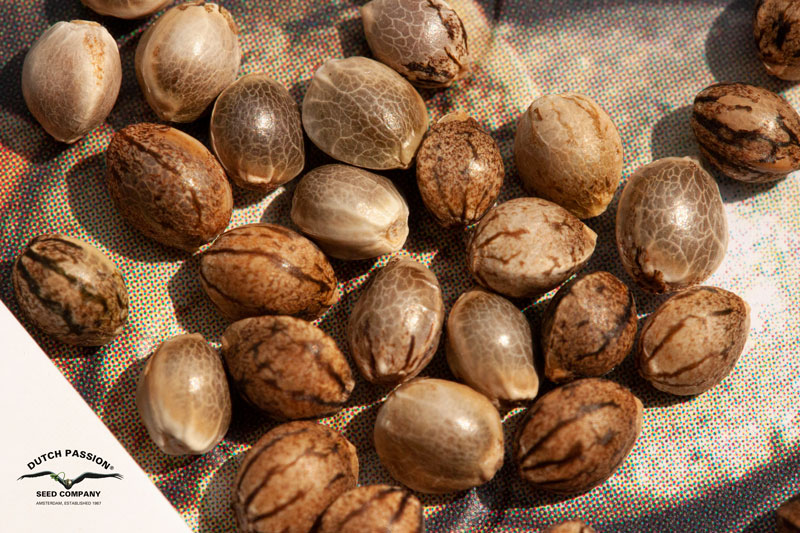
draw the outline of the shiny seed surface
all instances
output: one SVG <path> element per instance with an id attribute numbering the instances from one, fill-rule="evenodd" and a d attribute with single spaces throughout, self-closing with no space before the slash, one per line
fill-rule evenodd
<path id="1" fill-rule="evenodd" d="M 800 532 L 800 495 L 792 498 L 782 504 L 777 511 L 777 533 L 796 533 Z"/>
<path id="2" fill-rule="evenodd" d="M 553 525 L 544 530 L 543 533 L 596 533 L 594 529 L 583 522 L 579 520 L 572 520 Z"/>
<path id="3" fill-rule="evenodd" d="M 371 485 L 357 487 L 339 496 L 321 517 L 318 528 L 314 533 L 357 533 L 370 532 L 393 533 L 423 533 L 425 529 L 421 503 L 415 496 L 402 488 L 386 485 Z"/>
<path id="4" fill-rule="evenodd" d="M 784 80 L 800 80 L 800 6 L 794 0 L 759 0 L 756 4 L 754 20 L 754 35 L 759 57 L 768 73 Z"/>
<path id="5" fill-rule="evenodd" d="M 126 19 L 142 18 L 158 11 L 170 4 L 172 0 L 80 0 L 83 4 L 99 14 Z"/>

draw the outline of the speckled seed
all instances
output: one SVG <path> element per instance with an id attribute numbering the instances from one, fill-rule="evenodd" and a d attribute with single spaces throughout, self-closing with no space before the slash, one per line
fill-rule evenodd
<path id="1" fill-rule="evenodd" d="M 783 503 L 777 510 L 777 533 L 800 533 L 800 494 Z"/>
<path id="2" fill-rule="evenodd" d="M 714 287 L 698 287 L 676 294 L 660 306 L 645 322 L 637 347 L 637 362 L 640 374 L 657 389 L 677 395 L 692 395 L 701 393 L 715 386 L 731 372 L 741 354 L 749 332 L 749 307 L 746 302 L 733 293 Z"/>
<path id="3" fill-rule="evenodd" d="M 221 93 L 214 106 L 211 119 L 210 134 L 213 150 L 231 178 L 239 187 L 268 192 L 296 177 L 303 169 L 305 157 L 301 120 L 297 104 L 287 90 L 279 83 L 262 73 L 253 73 L 240 78 Z"/>
<path id="4" fill-rule="evenodd" d="M 521 402 L 535 398 L 539 388 L 539 378 L 533 364 L 533 346 L 530 326 L 524 315 L 508 300 L 481 289 L 473 289 L 461 295 L 453 306 L 447 321 L 447 361 L 454 375 L 488 398 L 496 405 Z"/>
<path id="5" fill-rule="evenodd" d="M 354 380 L 346 359 L 339 350 L 334 340 L 317 327 L 303 320 L 286 316 L 264 316 L 245 319 L 234 323 L 225 330 L 221 340 L 224 360 L 235 387 L 245 400 L 279 420 L 318 417 L 335 413 L 343 407 L 354 387 Z"/>
<path id="6" fill-rule="evenodd" d="M 114 106 L 120 89 L 122 76 L 120 56 L 116 42 L 104 27 L 92 21 L 75 20 L 70 22 L 58 22 L 46 30 L 31 47 L 25 57 L 22 70 L 22 93 L 28 109 L 45 130 L 59 142 L 74 143 L 102 124 Z"/>
<path id="7" fill-rule="evenodd" d="M 228 11 L 216 4 L 202 1 L 192 1 L 175 6 L 162 15 L 145 31 L 138 44 L 135 56 L 135 68 L 138 81 L 146 100 L 162 121 L 191 122 L 197 119 L 223 90 L 235 81 L 240 65 L 241 55 L 236 24 Z"/>
<path id="8" fill-rule="evenodd" d="M 514 146 L 515 161 L 524 187 L 529 194 L 550 200 L 562 206 L 580 219 L 598 216 L 605 211 L 619 185 L 622 174 L 623 155 L 621 138 L 614 123 L 598 104 L 586 96 L 574 93 L 544 96 L 534 101 L 521 118 L 517 128 Z"/>
<path id="9" fill-rule="evenodd" d="M 305 131 L 317 147 L 337 160 L 360 167 L 378 169 L 409 168 L 428 125 L 427 111 L 423 100 L 414 88 L 396 72 L 379 62 L 367 58 L 355 56 L 344 59 L 329 59 L 316 71 L 303 102 L 302 119 Z"/>
<path id="10" fill-rule="evenodd" d="M 205 454 L 220 442 L 227 431 L 231 420 L 231 402 L 226 375 L 219 356 L 198 333 L 172 337 L 161 343 L 157 350 L 148 360 L 138 382 L 136 401 L 139 414 L 151 438 L 163 452 L 170 455 Z"/>
<path id="11" fill-rule="evenodd" d="M 440 287 L 435 275 L 424 265 L 409 258 L 395 258 L 375 274 L 353 308 L 347 324 L 347 336 L 351 355 L 362 375 L 370 382 L 388 385 L 395 385 L 410 380 L 426 367 L 437 350 L 444 320 L 444 305 Z"/>
<path id="12" fill-rule="evenodd" d="M 727 218 L 716 181 L 693 159 L 668 157 L 650 163 L 638 169 L 627 182 L 620 199 L 616 219 L 616 241 L 623 265 L 630 275 L 645 289 L 658 293 L 680 290 L 701 283 L 713 273 L 721 263 L 727 250 L 728 238 Z"/>
<path id="13" fill-rule="evenodd" d="M 585 492 L 601 484 L 613 474 L 631 450 L 641 431 L 643 405 L 628 389 L 606 379 L 590 378 L 575 381 L 551 391 L 540 398 L 527 412 L 520 425 L 514 444 L 514 454 L 522 476 L 536 488 L 566 494 Z"/>
<path id="14" fill-rule="evenodd" d="M 233 204 L 231 188 L 221 167 L 213 155 L 197 140 L 179 130 L 163 125 L 143 123 L 126 127 L 115 134 L 106 151 L 106 182 L 113 201 L 127 222 L 147 236 L 165 245 L 192 251 L 212 240 L 224 230 L 230 220 Z"/>
<path id="15" fill-rule="evenodd" d="M 306 421 L 284 424 L 276 427 L 264 435 L 247 454 L 234 481 L 232 504 L 240 531 L 250 533 L 308 533 L 324 510 L 342 494 L 355 487 L 358 477 L 358 462 L 355 447 L 338 432 L 324 425 Z"/>
<path id="16" fill-rule="evenodd" d="M 464 385 L 439 379 L 420 378 L 400 386 L 391 393 L 378 412 L 374 433 L 375 448 L 382 463 L 393 477 L 414 490 L 425 493 L 441 493 L 465 490 L 490 481 L 503 464 L 503 432 L 499 414 L 485 396 Z"/>
<path id="17" fill-rule="evenodd" d="M 121 274 L 111 261 L 96 248 L 75 238 L 57 234 L 43 234 L 32 239 L 17 258 L 12 268 L 12 281 L 17 301 L 24 315 L 39 328 L 49 335 L 64 343 L 86 346 L 99 346 L 110 342 L 121 333 L 128 318 L 128 293 Z"/>
<path id="18" fill-rule="evenodd" d="M 361 7 L 364 30 L 369 47 L 376 58 L 401 74 L 416 86 L 435 88 L 450 86 L 453 82 L 466 76 L 470 69 L 470 60 L 466 30 L 458 14 L 444 0 L 373 0 Z"/>
<path id="19" fill-rule="evenodd" d="M 402 195 L 390 180 L 376 174 L 351 166 L 334 164 L 316 168 L 302 178 L 295 189 L 292 200 L 291 217 L 300 230 L 316 242 L 328 255 L 338 258 L 352 260 L 372 258 L 402 249 L 408 235 L 408 206 Z"/>
<path id="20" fill-rule="evenodd" d="M 594 529 L 583 522 L 579 520 L 574 520 L 572 521 L 568 521 L 553 525 L 544 530 L 543 533 L 596 533 Z"/>
<path id="21" fill-rule="evenodd" d="M 785 80 L 800 80 L 800 7 L 795 0 L 759 0 L 756 5 L 754 21 L 754 36 L 759 56 L 767 71 L 771 74 Z"/>
<path id="22" fill-rule="evenodd" d="M 126 19 L 132 19 L 144 17 L 156 12 L 170 4 L 172 0 L 80 0 L 83 4 L 99 14 Z"/>
<path id="23" fill-rule="evenodd" d="M 476 281 L 487 288 L 513 298 L 531 297 L 554 288 L 582 268 L 595 250 L 596 234 L 579 220 L 563 208 L 549 201 L 537 198 L 518 198 L 504 203 L 491 209 L 477 227 L 468 246 L 468 267 Z"/>
<path id="24" fill-rule="evenodd" d="M 272 224 L 251 224 L 229 230 L 218 238 L 200 257 L 200 277 L 203 288 L 222 314 L 232 320 L 270 314 L 291 315 L 306 319 L 316 319 L 339 299 L 338 281 L 330 264 L 322 252 L 306 238 L 287 228 Z"/>
<path id="25" fill-rule="evenodd" d="M 370 532 L 393 533 L 423 533 L 425 529 L 421 503 L 416 497 L 404 489 L 387 485 L 370 485 L 355 488 L 341 495 L 322 515 L 316 533 L 359 533 Z"/>
<path id="26" fill-rule="evenodd" d="M 714 84 L 700 92 L 695 98 L 691 123 L 702 153 L 715 168 L 728 177 L 747 182 L 769 182 L 783 178 L 790 172 L 800 169 L 800 117 L 785 99 L 763 88 L 738 83 L 730 84 Z"/>
<path id="27" fill-rule="evenodd" d="M 504 166 L 497 143 L 475 120 L 462 113 L 452 113 L 444 117 L 431 128 L 421 145 L 416 160 L 417 181 L 423 202 L 439 223 L 445 227 L 470 225 L 480 220 L 498 197 L 504 178 Z"/>
<path id="28" fill-rule="evenodd" d="M 547 378 L 556 383 L 561 383 L 582 377 L 597 377 L 605 375 L 625 359 L 633 346 L 637 328 L 637 315 L 633 294 L 624 283 L 608 272 L 600 271 L 583 275 L 563 286 L 549 304 L 542 321 L 542 344 Z"/>

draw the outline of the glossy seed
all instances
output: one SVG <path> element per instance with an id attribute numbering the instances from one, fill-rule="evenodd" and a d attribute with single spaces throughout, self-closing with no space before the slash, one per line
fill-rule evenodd
<path id="1" fill-rule="evenodd" d="M 580 520 L 572 520 L 550 526 L 541 533 L 596 533 L 594 529 Z"/>
<path id="2" fill-rule="evenodd" d="M 623 265 L 630 275 L 645 289 L 658 293 L 680 290 L 703 282 L 719 267 L 727 251 L 728 229 L 725 211 L 716 181 L 693 159 L 669 157 L 655 161 L 640 168 L 629 179 L 620 198 L 616 219 L 616 241 Z"/>
<path id="3" fill-rule="evenodd" d="M 121 333 L 128 319 L 128 293 L 121 274 L 111 261 L 96 248 L 78 239 L 58 234 L 43 234 L 31 239 L 13 264 L 11 279 L 18 304 L 24 315 L 45 333 L 64 343 L 85 346 L 100 346 L 110 342 Z"/>
<path id="4" fill-rule="evenodd" d="M 759 57 L 768 73 L 785 80 L 800 80 L 800 6 L 793 0 L 760 0 L 756 3 L 754 22 L 754 35 Z"/>
<path id="5" fill-rule="evenodd" d="M 777 533 L 796 533 L 800 532 L 800 495 L 797 495 L 782 504 L 777 511 Z"/>
<path id="6" fill-rule="evenodd" d="M 224 360 L 235 387 L 245 400 L 279 420 L 318 417 L 335 413 L 343 407 L 354 387 L 354 380 L 346 359 L 339 350 L 334 340 L 317 327 L 303 320 L 286 316 L 264 316 L 237 321 L 226 329 L 221 340 Z"/>
<path id="7" fill-rule="evenodd" d="M 160 10 L 170 4 L 172 0 L 80 0 L 83 4 L 99 14 L 109 16 L 125 19 L 133 19 L 145 17 Z"/>
<path id="8" fill-rule="evenodd" d="M 690 395 L 699 394 L 715 386 L 731 372 L 741 354 L 749 332 L 749 305 L 734 293 L 713 287 L 697 287 L 676 294 L 659 307 L 647 320 L 643 326 L 637 349 L 637 362 L 640 374 L 657 389 L 677 395 Z"/>
<path id="9" fill-rule="evenodd" d="M 402 488 L 386 485 L 369 485 L 357 487 L 341 495 L 322 515 L 316 533 L 357 533 L 370 532 L 393 533 L 423 533 L 425 529 L 421 503 L 415 496 Z"/>

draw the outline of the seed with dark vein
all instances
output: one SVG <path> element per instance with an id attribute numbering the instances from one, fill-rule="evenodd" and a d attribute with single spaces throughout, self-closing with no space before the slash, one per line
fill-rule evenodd
<path id="1" fill-rule="evenodd" d="M 797 495 L 787 501 L 780 506 L 777 511 L 777 533 L 800 533 L 800 495 Z"/>
<path id="2" fill-rule="evenodd" d="M 369 532 L 396 533 L 421 533 L 425 530 L 421 503 L 417 498 L 403 488 L 386 485 L 369 485 L 355 488 L 341 495 L 322 515 L 314 531 L 316 533 L 358 533 Z"/>
<path id="3" fill-rule="evenodd" d="M 359 468 L 355 447 L 338 432 L 324 425 L 303 421 L 279 425 L 263 436 L 248 453 L 239 469 L 234 484 L 232 504 L 240 531 L 251 533 L 308 533 L 328 506 L 342 494 L 356 486 Z"/>
<path id="4" fill-rule="evenodd" d="M 288 228 L 272 224 L 252 224 L 229 230 L 222 235 L 201 256 L 199 272 L 203 288 L 222 314 L 233 320 L 269 314 L 289 315 L 307 319 L 317 318 L 338 301 L 339 295 L 337 278 L 325 255 L 309 240 Z"/>
<path id="5" fill-rule="evenodd" d="M 468 267 L 478 283 L 487 288 L 513 298 L 533 297 L 553 289 L 583 267 L 594 251 L 597 235 L 573 215 L 563 208 L 547 200 L 536 198 L 518 198 L 499 205 L 488 212 L 475 229 L 468 247 Z"/>
<path id="6" fill-rule="evenodd" d="M 550 526 L 541 533 L 596 533 L 594 529 L 581 520 L 571 520 Z"/>
<path id="7" fill-rule="evenodd" d="M 444 227 L 470 225 L 480 220 L 497 199 L 504 180 L 504 166 L 497 143 L 475 120 L 462 113 L 451 113 L 432 126 L 422 143 L 416 157 L 416 171 L 417 181 L 423 202 L 439 223 Z"/>
<path id="8" fill-rule="evenodd" d="M 642 419 L 642 404 L 628 389 L 605 379 L 589 378 L 575 381 L 545 394 L 529 409 L 519 427 L 514 444 L 514 454 L 522 476 L 536 488 L 566 494 L 585 492 L 601 484 L 613 474 L 631 450 L 641 431 Z"/>
<path id="9" fill-rule="evenodd" d="M 784 98 L 764 88 L 740 83 L 719 83 L 704 89 L 695 97 L 691 123 L 702 153 L 715 168 L 728 177 L 747 182 L 771 182 L 785 177 L 788 173 L 800 169 L 800 117 Z"/>
<path id="10" fill-rule="evenodd" d="M 286 316 L 265 316 L 241 320 L 228 327 L 222 336 L 222 353 L 230 376 L 239 392 L 245 400 L 279 420 L 318 417 L 335 413 L 342 408 L 353 390 L 354 382 L 350 368 L 344 356 L 339 350 L 334 340 L 317 327 L 300 319 Z"/>
<path id="11" fill-rule="evenodd" d="M 225 229 L 231 217 L 233 203 L 231 188 L 224 171 L 214 156 L 197 140 L 179 130 L 163 125 L 143 123 L 126 127 L 115 134 L 106 152 L 106 181 L 112 200 L 128 223 L 148 237 L 168 246 L 180 248 L 190 252 L 211 241 Z"/>
<path id="12" fill-rule="evenodd" d="M 444 305 L 440 287 L 435 275 L 424 265 L 409 258 L 395 258 L 374 275 L 369 285 L 354 306 L 347 325 L 347 336 L 351 355 L 363 376 L 370 382 L 388 385 L 394 385 L 405 382 L 414 377 L 427 366 L 438 347 L 444 319 Z"/>
<path id="13" fill-rule="evenodd" d="M 745 301 L 733 293 L 716 287 L 697 287 L 681 293 L 666 301 L 645 321 L 638 344 L 636 357 L 640 374 L 657 389 L 677 395 L 692 395 L 699 394 L 715 386 L 731 372 L 742 352 L 749 332 L 749 307 Z"/>
<path id="14" fill-rule="evenodd" d="M 769 73 L 784 80 L 800 80 L 800 5 L 794 0 L 759 0 L 755 9 L 754 24 L 754 35 L 759 57 Z"/>
<path id="15" fill-rule="evenodd" d="M 582 377 L 597 377 L 605 375 L 625 359 L 633 346 L 637 327 L 637 315 L 633 295 L 624 283 L 608 272 L 600 271 L 580 276 L 562 287 L 551 301 L 544 315 L 542 325 L 542 345 L 547 378 L 556 383 L 561 383 Z"/>
<path id="16" fill-rule="evenodd" d="M 97 346 L 107 344 L 122 332 L 128 318 L 128 293 L 120 272 L 104 254 L 92 245 L 74 238 L 57 234 L 42 234 L 32 239 L 17 258 L 12 268 L 12 282 L 17 300 L 24 315 L 38 328 L 64 343 L 85 346 Z"/>

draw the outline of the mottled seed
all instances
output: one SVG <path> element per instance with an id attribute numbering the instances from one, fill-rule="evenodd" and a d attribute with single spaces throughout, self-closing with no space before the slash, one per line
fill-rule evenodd
<path id="1" fill-rule="evenodd" d="M 564 494 L 585 492 L 602 483 L 613 474 L 631 450 L 641 431 L 643 406 L 640 401 L 627 389 L 611 381 L 595 378 L 578 380 L 558 388 L 544 395 L 529 409 L 520 425 L 514 444 L 514 454 L 522 476 L 536 488 Z"/>
<path id="2" fill-rule="evenodd" d="M 423 533 L 425 529 L 421 503 L 416 497 L 404 489 L 387 485 L 370 485 L 355 488 L 341 495 L 322 515 L 316 533 L 357 533 L 370 532 L 393 533 Z"/>
<path id="3" fill-rule="evenodd" d="M 264 74 L 254 73 L 242 77 L 223 91 L 215 103 L 211 117 L 210 136 L 213 149 L 231 179 L 240 187 L 268 192 L 296 177 L 303 169 L 305 157 L 301 120 L 296 102 L 281 84 Z"/>
<path id="4" fill-rule="evenodd" d="M 542 533 L 596 533 L 594 529 L 583 522 L 579 520 L 572 520 L 553 525 L 544 530 Z"/>
<path id="5" fill-rule="evenodd" d="M 747 182 L 769 182 L 783 178 L 790 172 L 800 169 L 800 117 L 786 100 L 771 91 L 755 86 L 737 83 L 712 84 L 695 97 L 691 124 L 702 153 L 715 168 L 728 177 Z"/>
<path id="6" fill-rule="evenodd" d="M 597 216 L 605 211 L 619 185 L 622 174 L 623 153 L 621 139 L 614 123 L 598 104 L 586 96 L 574 93 L 544 96 L 534 101 L 520 119 L 516 132 L 514 148 L 515 161 L 525 190 L 531 195 L 544 198 L 560 205 L 581 219 Z"/>
<path id="7" fill-rule="evenodd" d="M 498 412 L 483 395 L 464 385 L 439 379 L 420 378 L 400 386 L 391 393 L 379 410 L 375 424 L 374 437 L 375 448 L 382 463 L 393 477 L 414 490 L 425 493 L 440 493 L 464 490 L 489 482 L 502 465 L 504 452 L 502 424 Z"/>
<path id="8" fill-rule="evenodd" d="M 291 217 L 300 230 L 312 239 L 330 256 L 348 260 L 367 259 L 402 249 L 408 235 L 408 206 L 402 195 L 390 180 L 376 174 L 351 166 L 334 164 L 316 168 L 302 178 L 295 189 L 292 200 Z"/>
<path id="9" fill-rule="evenodd" d="M 355 448 L 344 436 L 329 427 L 311 422 L 290 422 L 276 427 L 264 435 L 247 454 L 235 478 L 232 504 L 240 531 L 251 533 L 308 533 L 324 510 L 342 494 L 355 487 L 358 477 L 358 461 Z"/>
<path id="10" fill-rule="evenodd" d="M 800 7 L 795 0 L 759 0 L 756 5 L 754 21 L 754 35 L 759 57 L 770 74 L 785 80 L 800 80 Z"/>
<path id="11" fill-rule="evenodd" d="M 89 21 L 75 20 L 70 22 L 61 21 L 47 29 L 31 47 L 25 57 L 22 70 L 22 93 L 28 109 L 45 130 L 59 142 L 74 143 L 102 124 L 114 106 L 120 89 L 122 76 L 121 63 L 117 44 L 107 30 L 99 24 Z"/>
<path id="12" fill-rule="evenodd" d="M 749 332 L 749 307 L 746 302 L 733 293 L 714 287 L 698 287 L 676 294 L 659 307 L 644 324 L 637 348 L 637 361 L 640 374 L 657 389 L 677 395 L 692 395 L 701 393 L 715 386 L 731 372 L 742 351 Z"/>
<path id="13" fill-rule="evenodd" d="M 161 343 L 156 351 L 148 360 L 139 380 L 136 395 L 136 402 L 139 414 L 151 438 L 163 452 L 170 455 L 205 454 L 220 442 L 227 431 L 231 420 L 231 402 L 226 375 L 219 356 L 198 333 L 173 337 Z"/>
<path id="14" fill-rule="evenodd" d="M 80 0 L 83 4 L 99 14 L 126 19 L 142 18 L 158 11 L 170 4 L 172 0 Z"/>
<path id="15" fill-rule="evenodd" d="M 128 318 L 128 293 L 120 272 L 97 248 L 75 238 L 57 234 L 43 234 L 32 239 L 17 258 L 12 268 L 12 281 L 17 301 L 24 315 L 39 328 L 63 343 L 87 346 L 99 346 L 110 342 L 121 333 Z"/>
<path id="16" fill-rule="evenodd" d="M 631 177 L 624 188 L 618 207 L 616 221 L 616 241 L 623 265 L 630 275 L 643 287 L 650 291 L 658 293 L 680 290 L 701 283 L 711 275 L 721 263 L 727 250 L 728 236 L 727 218 L 716 181 L 693 159 L 669 157 L 655 161 L 640 168 Z"/>
<path id="17" fill-rule="evenodd" d="M 126 127 L 115 134 L 106 151 L 106 182 L 113 201 L 126 221 L 147 236 L 165 245 L 192 251 L 212 240 L 224 230 L 230 220 L 233 204 L 231 188 L 221 167 L 213 155 L 197 140 L 181 131 L 164 125 L 143 123 Z"/>
<path id="18" fill-rule="evenodd" d="M 346 359 L 339 350 L 334 340 L 317 327 L 300 319 L 286 316 L 264 316 L 237 321 L 226 329 L 221 340 L 224 360 L 235 387 L 245 400 L 279 420 L 318 417 L 335 413 L 343 407 L 354 387 L 354 380 Z"/>
<path id="19" fill-rule="evenodd" d="M 410 380 L 426 367 L 437 350 L 444 320 L 444 305 L 440 286 L 435 276 L 425 265 L 407 258 L 395 258 L 374 275 L 368 286 L 354 306 L 347 325 L 347 336 L 351 355 L 362 375 L 370 382 L 388 385 L 395 385 Z"/>
<path id="20" fill-rule="evenodd" d="M 396 72 L 379 62 L 363 57 L 350 57 L 345 59 L 332 59 L 327 61 L 316 71 L 303 102 L 302 119 L 306 133 L 316 146 L 335 159 L 356 166 L 377 170 L 409 167 L 428 126 L 427 111 L 423 100 L 414 88 Z"/>
<path id="21" fill-rule="evenodd" d="M 597 377 L 605 375 L 625 359 L 633 346 L 637 327 L 637 314 L 633 295 L 626 285 L 610 273 L 600 271 L 580 276 L 562 287 L 551 301 L 544 315 L 542 325 L 542 344 L 547 378 L 556 383 L 561 383 L 582 377 Z"/>
<path id="22" fill-rule="evenodd" d="M 137 79 L 147 102 L 161 120 L 177 122 L 191 122 L 197 119 L 223 90 L 235 81 L 240 65 L 241 55 L 236 24 L 228 11 L 216 4 L 198 0 L 177 5 L 163 14 L 143 34 L 136 49 L 135 68 Z"/>
<path id="23" fill-rule="evenodd" d="M 508 300 L 481 289 L 473 289 L 461 295 L 453 306 L 447 321 L 447 361 L 454 375 L 488 398 L 496 405 L 521 402 L 535 398 L 539 388 L 539 377 L 533 365 L 533 344 L 530 326 L 524 315 Z"/>
<path id="24" fill-rule="evenodd" d="M 513 298 L 530 297 L 546 292 L 566 280 L 586 263 L 594 251 L 596 234 L 565 209 L 549 201 L 537 198 L 519 198 L 504 203 L 490 210 L 477 227 L 468 246 L 468 266 L 476 281 L 487 288 Z"/>
<path id="25" fill-rule="evenodd" d="M 800 533 L 800 495 L 797 495 L 782 504 L 777 511 L 777 533 Z"/>
<path id="26" fill-rule="evenodd" d="M 450 86 L 453 82 L 466 76 L 470 69 L 470 60 L 466 30 L 458 14 L 444 0 L 373 0 L 361 7 L 364 30 L 369 47 L 376 58 L 401 74 L 416 86 L 435 88 Z"/>
<path id="27" fill-rule="evenodd" d="M 291 315 L 306 319 L 316 319 L 339 299 L 338 281 L 330 264 L 322 252 L 306 238 L 287 228 L 272 224 L 251 224 L 229 230 L 222 235 L 202 254 L 200 262 L 200 277 L 203 288 L 222 314 L 232 320 L 263 315 Z"/>
<path id="28" fill-rule="evenodd" d="M 497 142 L 474 120 L 461 112 L 447 115 L 431 128 L 421 145 L 416 158 L 416 169 L 417 181 L 423 202 L 439 223 L 445 227 L 470 225 L 480 220 L 497 199 L 504 180 L 504 166 Z"/>

